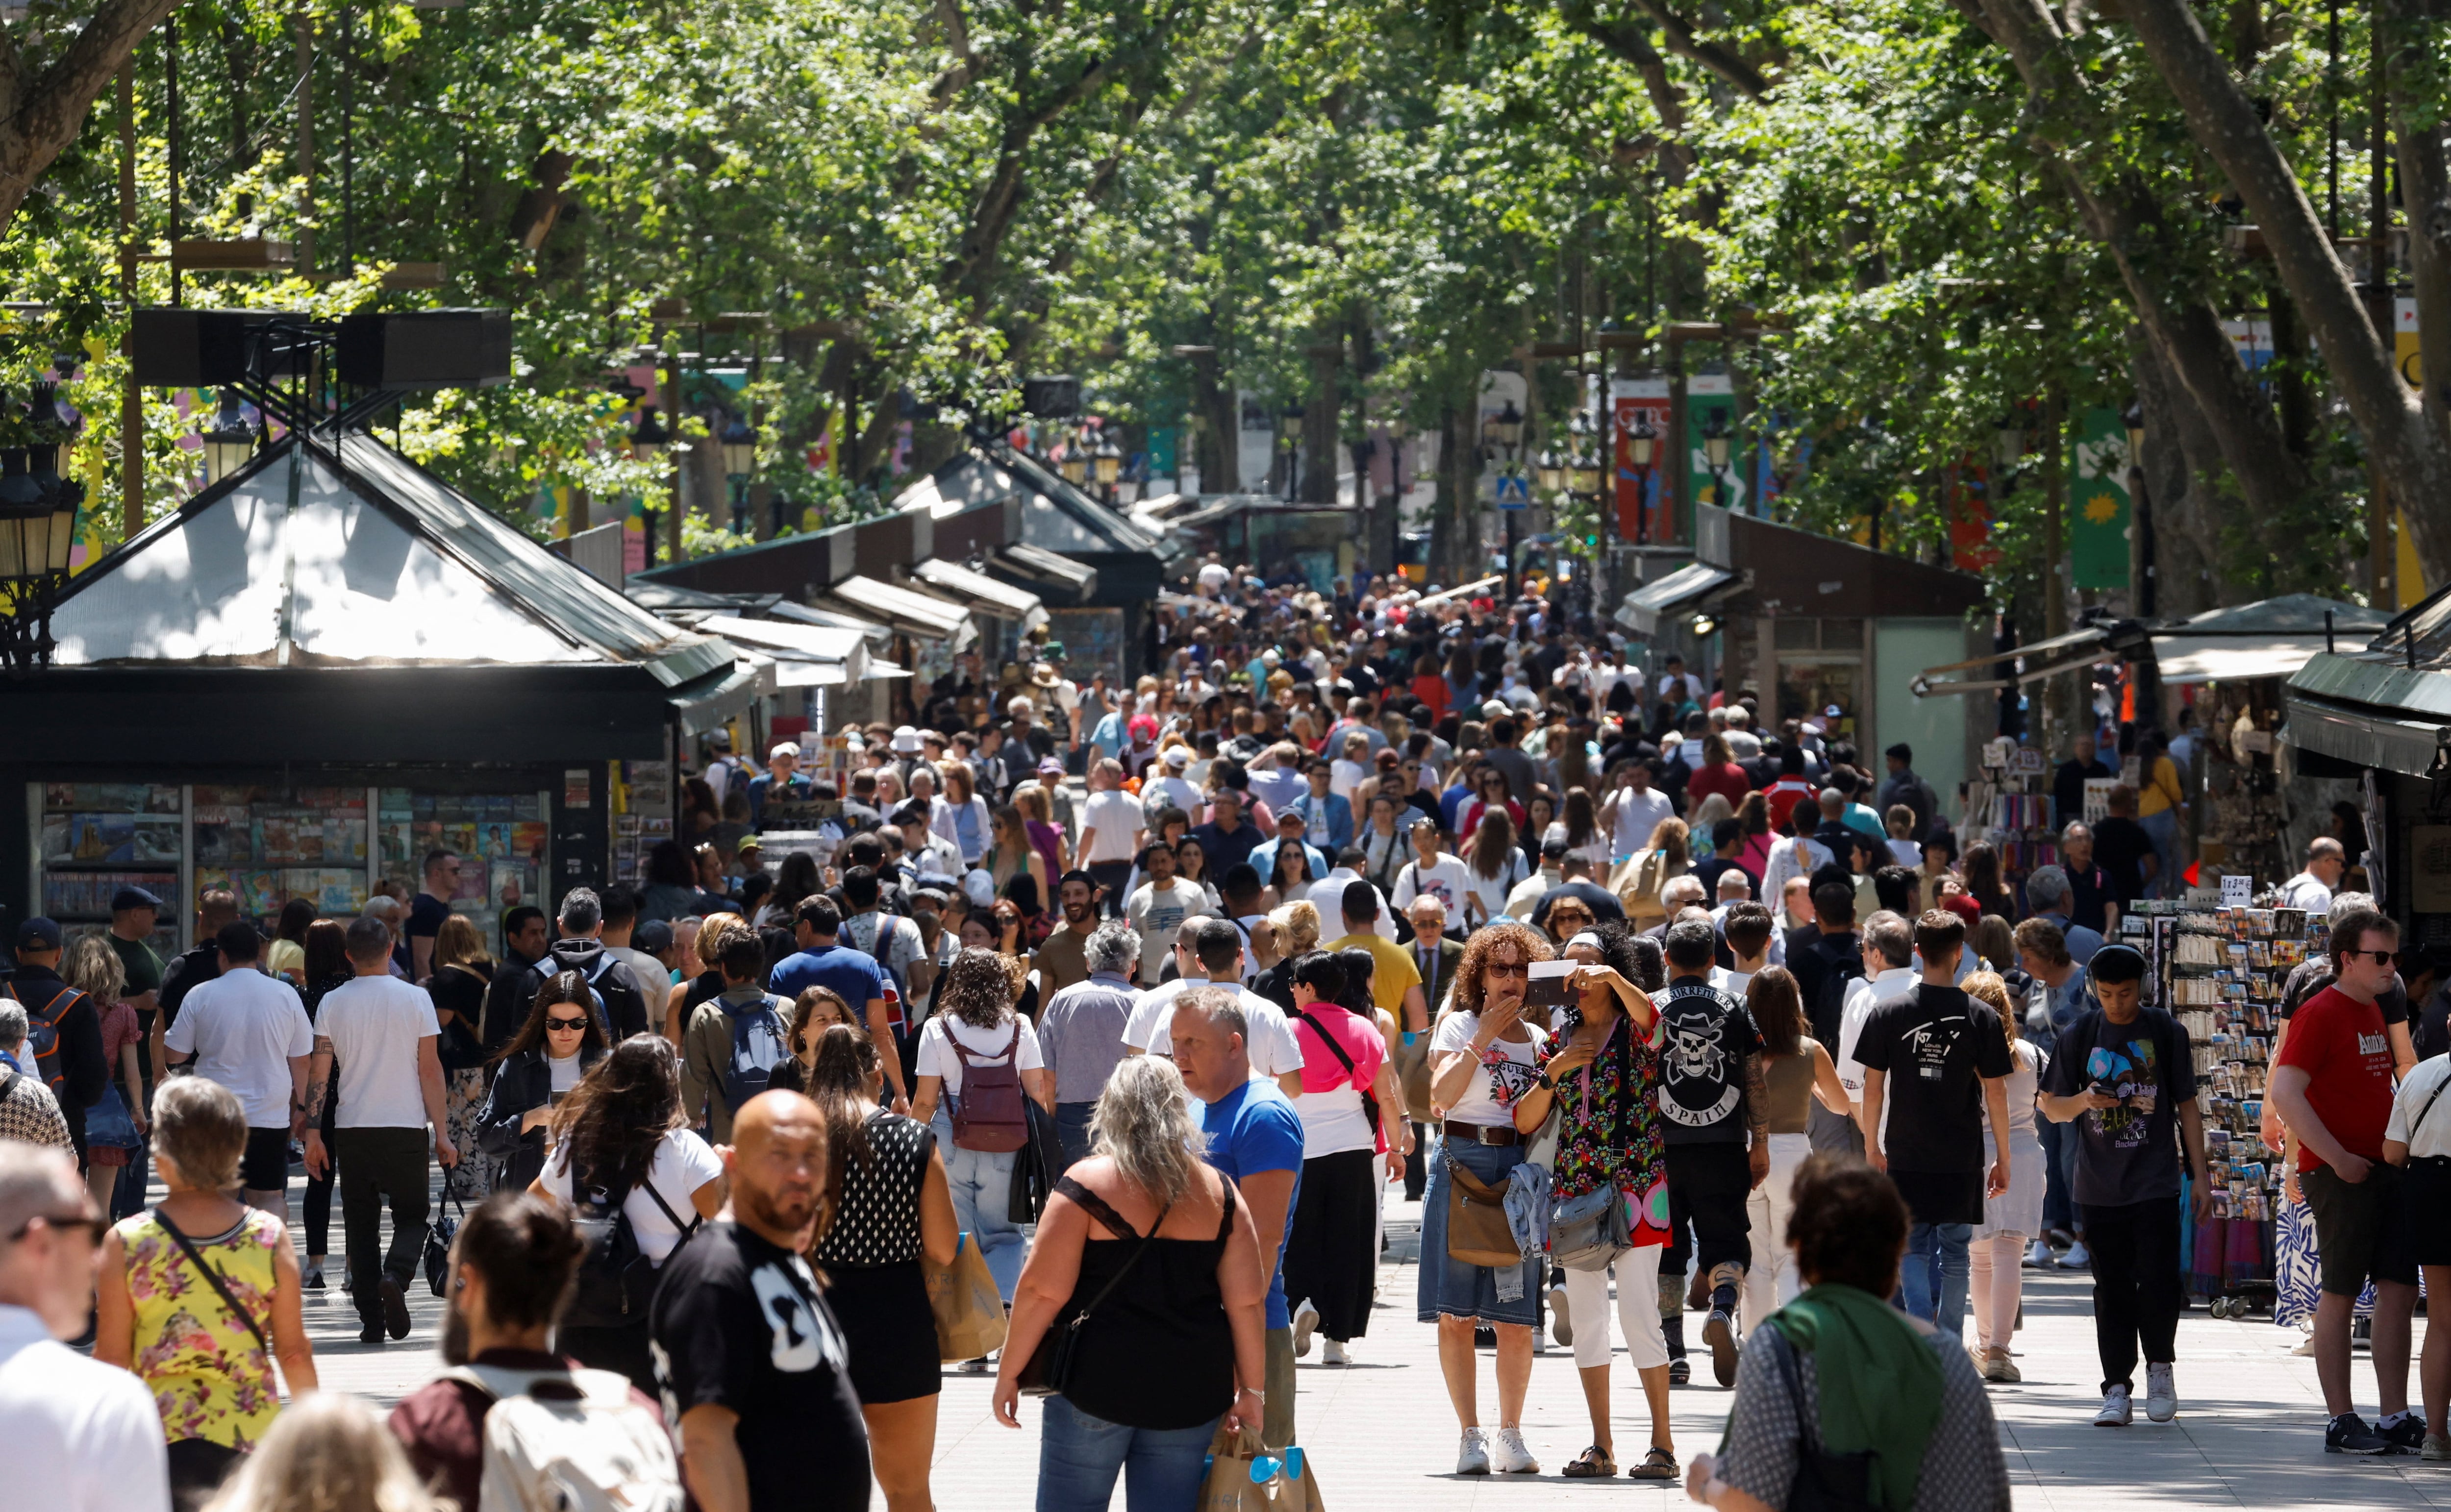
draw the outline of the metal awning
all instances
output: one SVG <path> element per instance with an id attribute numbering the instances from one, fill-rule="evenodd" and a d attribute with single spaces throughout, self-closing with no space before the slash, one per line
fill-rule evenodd
<path id="1" fill-rule="evenodd" d="M 775 664 L 751 653 L 730 666 L 670 691 L 667 700 L 685 738 L 720 727 L 760 697 L 777 690 Z"/>
<path id="2" fill-rule="evenodd" d="M 941 560 L 929 560 L 912 564 L 912 576 L 953 599 L 970 601 L 979 611 L 998 618 L 1020 620 L 1026 631 L 1048 621 L 1044 602 L 1036 594 L 1005 583 L 961 565 Z"/>
<path id="3" fill-rule="evenodd" d="M 935 596 L 854 574 L 819 592 L 814 600 L 816 608 L 840 607 L 843 613 L 882 622 L 898 633 L 924 638 L 949 640 L 959 650 L 977 636 L 970 609 Z"/>
<path id="4" fill-rule="evenodd" d="M 1057 552 L 1025 543 L 1009 543 L 995 548 L 989 556 L 990 564 L 1018 576 L 1066 591 L 1084 600 L 1096 593 L 1098 578 L 1096 569 Z"/>
<path id="5" fill-rule="evenodd" d="M 2344 703 L 2291 688 L 2284 690 L 2285 723 L 2281 735 L 2289 745 L 2360 766 L 2378 768 L 2410 776 L 2426 776 L 2449 729 L 2444 726 Z"/>
<path id="6" fill-rule="evenodd" d="M 2382 611 L 2306 594 L 2289 594 L 2241 606 L 2212 610 L 2155 632 L 2151 640 L 2163 682 L 2175 684 L 2293 676 L 2318 655 L 2363 646 L 2384 629 L 2388 618 Z"/>
<path id="7" fill-rule="evenodd" d="M 855 629 L 807 625 L 785 620 L 711 617 L 700 624 L 712 634 L 723 635 L 733 643 L 751 647 L 776 662 L 778 685 L 786 687 L 855 683 L 865 678 L 869 658 L 865 634 Z"/>
<path id="8" fill-rule="evenodd" d="M 1657 580 L 1645 584 L 1626 594 L 1614 618 L 1631 631 L 1643 636 L 1656 635 L 1660 618 L 1681 605 L 1691 602 L 1735 579 L 1733 571 L 1694 561 Z"/>

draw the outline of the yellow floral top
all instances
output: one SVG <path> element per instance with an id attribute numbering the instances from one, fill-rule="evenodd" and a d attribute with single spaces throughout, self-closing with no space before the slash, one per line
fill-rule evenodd
<path id="1" fill-rule="evenodd" d="M 235 1317 L 150 1208 L 115 1226 L 127 1255 L 127 1286 L 133 1310 L 133 1370 L 152 1391 L 169 1441 L 202 1440 L 243 1451 L 252 1450 L 279 1413 L 280 1402 L 271 1361 L 243 1321 Z M 272 1299 L 276 1286 L 275 1246 L 287 1241 L 277 1217 L 251 1208 L 240 1224 L 221 1235 L 187 1237 L 268 1339 L 272 1332 Z"/>

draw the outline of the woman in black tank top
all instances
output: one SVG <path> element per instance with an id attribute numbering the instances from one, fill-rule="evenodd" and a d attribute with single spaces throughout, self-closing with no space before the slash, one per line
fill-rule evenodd
<path id="1" fill-rule="evenodd" d="M 1127 1506 L 1174 1512 L 1196 1502 L 1209 1443 L 1222 1417 L 1258 1430 L 1263 1413 L 1265 1275 L 1253 1223 L 1231 1184 L 1190 1155 L 1191 1130 L 1181 1077 L 1169 1060 L 1131 1056 L 1119 1066 L 1100 1099 L 1092 1129 L 1097 1152 L 1058 1182 L 1017 1288 L 993 1401 L 997 1417 L 1017 1428 L 1021 1374 L 1035 1353 L 1067 1361 L 1056 1393 L 1045 1399 L 1037 1512 L 1105 1512 L 1118 1473 L 1126 1475 Z"/>

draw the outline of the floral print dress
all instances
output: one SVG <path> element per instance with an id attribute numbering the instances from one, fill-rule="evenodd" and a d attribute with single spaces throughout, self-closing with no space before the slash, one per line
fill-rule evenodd
<path id="1" fill-rule="evenodd" d="M 245 1453 L 253 1449 L 278 1415 L 280 1401 L 272 1363 L 245 1322 L 235 1316 L 150 1208 L 115 1226 L 127 1255 L 127 1284 L 133 1313 L 133 1371 L 153 1393 L 168 1441 L 202 1440 Z M 276 1246 L 286 1242 L 282 1223 L 270 1213 L 252 1209 L 229 1231 L 210 1237 L 190 1235 L 190 1241 L 267 1339 L 271 1336 Z"/>
<path id="2" fill-rule="evenodd" d="M 1630 1232 L 1636 1247 L 1669 1244 L 1671 1232 L 1663 1142 L 1658 1122 L 1657 1094 L 1660 1070 L 1658 1047 L 1621 1015 L 1592 1063 L 1560 1082 L 1554 1096 L 1561 1115 L 1551 1195 L 1560 1203 L 1613 1184 L 1627 1201 Z M 1570 1034 L 1551 1035 L 1537 1062 L 1542 1070 L 1571 1044 Z"/>

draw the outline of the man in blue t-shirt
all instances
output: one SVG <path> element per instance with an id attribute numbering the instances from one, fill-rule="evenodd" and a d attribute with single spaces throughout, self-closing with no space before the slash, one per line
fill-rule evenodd
<path id="1" fill-rule="evenodd" d="M 814 893 L 796 905 L 794 928 L 800 950 L 775 965 L 769 977 L 768 990 L 795 1005 L 802 991 L 818 986 L 834 992 L 867 1028 L 881 1051 L 900 1049 L 901 1029 L 888 1001 L 886 975 L 873 956 L 836 942 L 842 922 L 839 910 L 832 898 Z M 882 1066 L 892 1090 L 892 1111 L 909 1111 L 900 1053 L 881 1053 Z"/>
<path id="2" fill-rule="evenodd" d="M 1204 987 L 1186 990 L 1176 1001 L 1170 1027 L 1170 1053 L 1192 1095 L 1203 1100 L 1207 1162 L 1236 1183 L 1264 1245 L 1270 1245 L 1266 1323 L 1264 1443 L 1278 1449 L 1294 1443 L 1294 1341 L 1282 1273 L 1284 1247 L 1298 1198 L 1304 1153 L 1304 1127 L 1291 1103 L 1272 1082 L 1252 1080 L 1247 1023 L 1232 990 Z"/>

